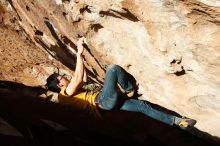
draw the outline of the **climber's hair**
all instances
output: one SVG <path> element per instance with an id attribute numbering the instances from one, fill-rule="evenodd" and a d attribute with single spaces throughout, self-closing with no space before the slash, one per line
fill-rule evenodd
<path id="1" fill-rule="evenodd" d="M 48 89 L 48 90 L 59 93 L 61 90 L 61 89 L 58 85 L 59 81 L 60 82 L 57 78 L 59 75 L 59 73 L 55 73 L 51 74 L 47 79 L 47 81 L 46 85 Z"/>

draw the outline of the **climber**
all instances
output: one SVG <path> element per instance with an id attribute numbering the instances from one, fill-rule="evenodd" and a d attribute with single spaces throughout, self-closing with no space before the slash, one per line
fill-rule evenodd
<path id="1" fill-rule="evenodd" d="M 71 79 L 68 79 L 64 76 L 59 75 L 59 73 L 55 73 L 51 75 L 47 78 L 47 86 L 49 90 L 59 93 L 62 98 L 71 100 L 74 103 L 79 107 L 86 110 L 90 110 L 90 112 L 97 112 L 97 109 L 106 110 L 122 110 L 126 111 L 139 112 L 144 114 L 152 118 L 160 121 L 169 125 L 177 125 L 182 129 L 186 129 L 195 125 L 196 121 L 192 119 L 174 116 L 160 111 L 153 108 L 148 104 L 144 101 L 132 98 L 135 94 L 136 90 L 136 82 L 133 76 L 127 72 L 121 67 L 117 65 L 110 65 L 107 69 L 103 87 L 100 91 L 96 92 L 91 92 L 83 91 L 81 87 L 84 82 L 86 82 L 86 73 L 83 62 L 82 54 L 84 50 L 83 43 L 85 43 L 85 38 L 83 37 L 78 39 L 77 46 L 77 59 L 75 72 Z M 122 89 L 124 89 L 127 98 L 122 97 L 119 93 L 117 89 L 118 83 Z"/>

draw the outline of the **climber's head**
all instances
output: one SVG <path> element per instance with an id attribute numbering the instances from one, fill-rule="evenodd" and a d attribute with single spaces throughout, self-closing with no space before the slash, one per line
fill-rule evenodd
<path id="1" fill-rule="evenodd" d="M 68 86 L 69 82 L 69 81 L 65 76 L 67 75 L 63 74 L 65 75 L 59 75 L 58 73 L 54 73 L 50 75 L 47 79 L 47 83 L 46 85 L 50 91 L 57 92 L 58 94 L 61 90 L 61 88 L 66 88 Z"/>

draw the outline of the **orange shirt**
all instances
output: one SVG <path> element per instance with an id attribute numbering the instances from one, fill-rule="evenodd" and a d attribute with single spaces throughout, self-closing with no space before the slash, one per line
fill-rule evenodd
<path id="1" fill-rule="evenodd" d="M 101 117 L 98 109 L 96 105 L 95 100 L 96 96 L 100 93 L 99 92 L 87 91 L 80 91 L 72 96 L 65 94 L 65 89 L 61 89 L 61 90 L 58 97 L 60 103 L 67 104 L 65 105 L 70 105 L 78 109 L 83 110 L 89 113 L 89 114 L 93 114 L 95 116 Z"/>

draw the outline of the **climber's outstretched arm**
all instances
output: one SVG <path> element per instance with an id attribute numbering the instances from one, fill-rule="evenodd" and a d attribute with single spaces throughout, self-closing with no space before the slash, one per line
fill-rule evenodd
<path id="1" fill-rule="evenodd" d="M 66 89 L 66 93 L 71 96 L 72 95 L 75 93 L 76 93 L 77 89 L 81 86 L 80 85 L 83 81 L 85 72 L 84 67 L 83 61 L 82 54 L 84 50 L 83 43 L 85 38 L 83 37 L 79 39 L 77 43 L 77 48 L 78 50 L 76 56 L 77 54 L 77 59 L 75 72 L 73 77 L 68 85 Z"/>

